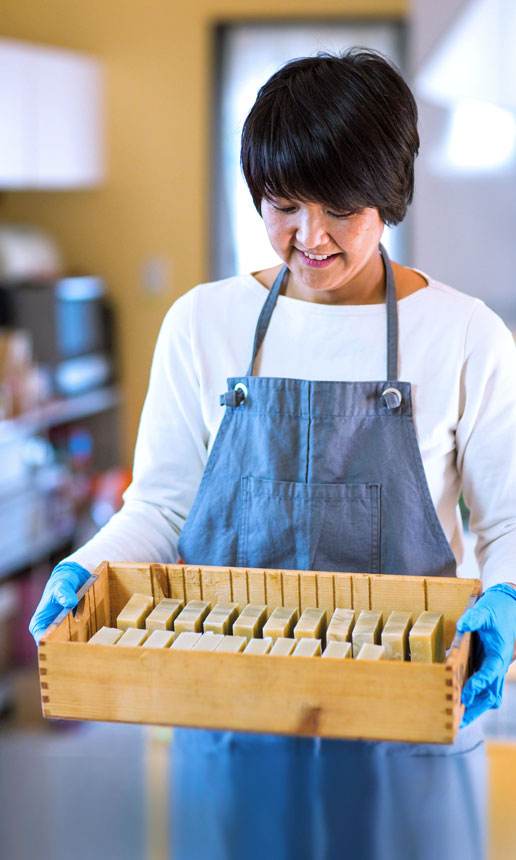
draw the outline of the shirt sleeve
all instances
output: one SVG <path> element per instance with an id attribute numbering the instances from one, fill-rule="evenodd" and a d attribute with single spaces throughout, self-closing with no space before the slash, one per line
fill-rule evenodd
<path id="1" fill-rule="evenodd" d="M 157 340 L 151 369 L 149 385 L 141 417 L 135 451 L 132 483 L 125 492 L 123 506 L 95 536 L 66 560 L 78 562 L 91 572 L 103 560 L 175 563 L 178 558 L 177 545 L 180 533 L 197 491 L 207 458 L 208 430 L 203 419 L 198 378 L 191 344 L 192 310 L 195 291 L 190 291 L 173 305 L 165 317 Z"/>
<path id="2" fill-rule="evenodd" d="M 456 432 L 457 466 L 461 475 L 464 500 L 471 512 L 470 528 L 477 538 L 475 552 L 481 572 L 484 589 L 499 582 L 516 582 L 516 347 L 512 335 L 501 319 L 479 301 L 470 318 L 465 343 L 465 355 L 460 384 L 460 417 Z"/>

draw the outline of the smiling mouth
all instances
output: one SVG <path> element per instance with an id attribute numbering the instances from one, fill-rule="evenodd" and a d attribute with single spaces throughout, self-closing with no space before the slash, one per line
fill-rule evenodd
<path id="1" fill-rule="evenodd" d="M 332 261 L 339 255 L 338 253 L 323 255 L 308 254 L 296 248 L 304 264 L 312 268 L 321 268 L 331 264 Z"/>

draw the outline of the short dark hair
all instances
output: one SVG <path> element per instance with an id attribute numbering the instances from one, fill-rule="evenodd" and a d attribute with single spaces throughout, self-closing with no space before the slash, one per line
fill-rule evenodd
<path id="1" fill-rule="evenodd" d="M 402 221 L 413 196 L 415 158 L 419 148 L 416 105 L 413 95 L 393 62 L 378 52 L 355 47 L 336 55 L 324 52 L 291 61 L 283 66 L 260 88 L 255 102 L 244 123 L 241 144 L 241 167 L 256 208 L 260 214 L 262 200 L 277 197 L 324 203 L 339 212 L 357 211 L 366 207 L 375 207 L 384 223 L 394 225 Z"/>

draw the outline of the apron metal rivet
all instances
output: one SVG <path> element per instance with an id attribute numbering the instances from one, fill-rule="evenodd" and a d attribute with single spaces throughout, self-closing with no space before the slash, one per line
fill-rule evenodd
<path id="1" fill-rule="evenodd" d="M 245 400 L 247 396 L 248 392 L 248 390 L 244 383 L 238 383 L 234 386 L 234 390 L 242 392 L 243 396 L 243 398 L 241 398 L 241 401 Z"/>
<path id="2" fill-rule="evenodd" d="M 399 390 L 395 388 L 391 387 L 386 389 L 382 392 L 382 396 L 384 399 L 388 408 L 391 409 L 397 409 L 401 404 L 402 400 L 402 396 Z"/>

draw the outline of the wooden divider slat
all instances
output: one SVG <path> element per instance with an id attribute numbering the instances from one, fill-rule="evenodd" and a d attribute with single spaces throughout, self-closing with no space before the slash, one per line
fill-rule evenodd
<path id="1" fill-rule="evenodd" d="M 181 565 L 167 565 L 167 572 L 169 583 L 169 592 L 171 598 L 185 601 L 184 567 Z"/>
<path id="2" fill-rule="evenodd" d="M 97 630 L 96 621 L 95 603 L 92 591 L 92 587 L 79 602 L 74 615 L 72 610 L 69 614 L 69 625 L 70 641 L 77 642 L 87 642 Z"/>
<path id="3" fill-rule="evenodd" d="M 340 573 L 333 573 L 335 600 L 335 607 L 344 608 L 353 608 L 352 574 Z"/>
<path id="4" fill-rule="evenodd" d="M 334 584 L 334 577 L 333 573 L 317 572 L 317 607 L 327 610 L 327 619 L 329 623 L 335 607 Z"/>
<path id="5" fill-rule="evenodd" d="M 161 599 L 169 597 L 170 591 L 166 565 L 157 563 L 151 563 L 150 565 L 151 577 L 153 589 L 153 596 L 155 606 Z"/>
<path id="6" fill-rule="evenodd" d="M 203 600 L 201 572 L 198 566 L 185 567 L 185 593 L 186 601 L 195 600 Z"/>
<path id="7" fill-rule="evenodd" d="M 214 606 L 220 602 L 231 602 L 231 580 L 228 568 L 216 567 L 201 567 L 203 599 L 209 602 Z"/>
<path id="8" fill-rule="evenodd" d="M 108 566 L 108 572 L 110 603 L 110 612 L 111 626 L 116 626 L 116 618 L 134 592 L 153 596 L 153 588 L 150 565 L 141 563 L 126 563 L 110 562 Z"/>
<path id="9" fill-rule="evenodd" d="M 300 589 L 301 611 L 307 608 L 313 608 L 317 607 L 317 574 L 312 571 L 308 572 L 304 572 L 300 579 Z"/>
<path id="10" fill-rule="evenodd" d="M 265 574 L 265 570 L 250 569 L 247 571 L 248 575 L 248 581 L 249 603 L 262 605 L 267 603 L 266 595 Z"/>
<path id="11" fill-rule="evenodd" d="M 282 572 L 283 591 L 284 605 L 287 606 L 297 607 L 298 611 L 301 611 L 300 587 L 299 580 L 299 572 L 287 570 Z"/>
<path id="12" fill-rule="evenodd" d="M 371 593 L 370 608 L 374 610 L 383 610 L 385 622 L 391 611 L 396 610 L 409 611 L 413 613 L 413 621 L 417 620 L 415 616 L 426 609 L 426 591 L 424 579 L 408 576 L 370 575 L 370 581 Z M 400 587 L 400 579 L 403 579 L 403 586 Z"/>
<path id="13" fill-rule="evenodd" d="M 249 602 L 249 596 L 248 585 L 247 570 L 243 569 L 231 569 L 231 573 L 233 601 L 239 604 L 242 610 Z"/>
<path id="14" fill-rule="evenodd" d="M 267 604 L 269 608 L 278 607 L 284 605 L 283 591 L 282 586 L 282 576 L 281 571 L 275 570 L 266 570 L 265 572 Z"/>
<path id="15" fill-rule="evenodd" d="M 353 608 L 358 612 L 362 610 L 368 610 L 371 608 L 370 601 L 370 576 L 366 574 L 355 574 L 353 577 Z"/>
<path id="16" fill-rule="evenodd" d="M 428 610 L 443 611 L 445 619 L 445 637 L 446 647 L 449 647 L 455 634 L 457 620 L 464 611 L 465 605 L 472 591 L 471 582 L 466 580 L 435 577 L 426 577 L 427 605 Z M 481 586 L 477 586 L 477 591 Z"/>
<path id="17" fill-rule="evenodd" d="M 111 621 L 110 598 L 109 588 L 108 563 L 104 562 L 96 571 L 98 577 L 91 590 L 94 598 L 96 619 L 97 630 L 104 626 L 111 626 Z"/>

